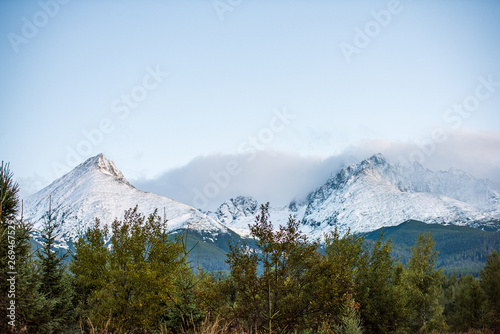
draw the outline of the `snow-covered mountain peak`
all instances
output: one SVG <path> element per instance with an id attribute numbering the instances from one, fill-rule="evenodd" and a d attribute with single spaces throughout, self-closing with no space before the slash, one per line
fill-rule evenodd
<path id="1" fill-rule="evenodd" d="M 355 231 L 368 231 L 384 226 L 390 226 L 411 219 L 429 222 L 462 224 L 494 221 L 500 217 L 500 192 L 493 188 L 487 180 L 477 179 L 465 172 L 455 168 L 447 171 L 431 171 L 418 163 L 410 164 L 390 164 L 381 154 L 377 154 L 356 164 L 352 164 L 331 177 L 325 184 L 309 195 L 303 223 L 319 230 L 334 226 L 348 227 Z"/>
<path id="2" fill-rule="evenodd" d="M 102 173 L 113 177 L 117 180 L 126 184 L 132 186 L 126 179 L 122 173 L 111 160 L 109 160 L 101 153 L 97 155 L 88 159 L 84 162 L 75 168 L 72 172 L 79 175 L 83 174 L 97 170 Z"/>
<path id="3" fill-rule="evenodd" d="M 139 212 L 148 215 L 157 210 L 166 216 L 168 230 L 184 229 L 189 225 L 189 229 L 201 232 L 208 232 L 214 236 L 220 233 L 226 233 L 227 229 L 218 222 L 192 207 L 162 196 L 138 190 L 131 185 L 112 161 L 100 154 L 86 160 L 68 173 L 37 193 L 25 199 L 24 217 L 34 223 L 34 229 L 40 231 L 42 227 L 43 218 L 50 207 L 54 211 L 54 215 L 60 224 L 60 235 L 66 240 L 73 240 L 97 218 L 104 224 L 110 225 L 115 218 L 122 219 L 125 211 L 138 205 Z"/>
<path id="4" fill-rule="evenodd" d="M 333 174 L 327 181 L 323 187 L 323 191 L 329 188 L 336 188 L 342 184 L 346 184 L 354 177 L 361 174 L 376 175 L 379 173 L 382 173 L 390 167 L 390 165 L 385 158 L 380 152 L 358 163 L 354 163 L 344 168 L 337 173 Z M 311 196 L 312 194 L 308 195 Z"/>
<path id="5" fill-rule="evenodd" d="M 365 160 L 361 163 L 362 165 L 365 164 L 381 165 L 385 165 L 388 163 L 386 159 L 381 153 L 376 153 L 378 154 L 375 154 L 369 158 Z"/>
<path id="6" fill-rule="evenodd" d="M 246 196 L 238 196 L 238 197 L 229 199 L 221 205 L 219 207 L 216 211 L 215 214 L 218 220 L 224 224 L 228 222 L 236 220 L 241 217 L 254 217 L 258 211 L 259 207 L 258 202 L 254 198 Z"/>

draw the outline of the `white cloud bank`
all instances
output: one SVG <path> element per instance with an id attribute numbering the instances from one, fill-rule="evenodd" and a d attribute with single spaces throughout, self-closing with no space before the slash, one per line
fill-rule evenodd
<path id="1" fill-rule="evenodd" d="M 357 162 L 379 152 L 383 154 L 390 163 L 418 161 L 431 170 L 445 170 L 453 167 L 461 169 L 479 178 L 488 178 L 500 185 L 500 133 L 485 131 L 477 132 L 461 129 L 447 135 L 444 139 L 437 142 L 429 140 L 420 141 L 423 145 L 407 142 L 397 142 L 373 139 L 362 141 L 348 148 L 341 154 L 325 158 L 314 156 L 301 156 L 296 154 L 270 151 L 260 151 L 253 155 L 212 155 L 197 157 L 185 166 L 169 171 L 154 179 L 131 181 L 140 189 L 160 194 L 202 209 L 213 209 L 229 198 L 241 195 L 252 196 L 261 202 L 270 202 L 274 205 L 285 205 L 295 198 L 304 198 L 310 192 L 324 183 L 330 175 L 351 163 Z"/>

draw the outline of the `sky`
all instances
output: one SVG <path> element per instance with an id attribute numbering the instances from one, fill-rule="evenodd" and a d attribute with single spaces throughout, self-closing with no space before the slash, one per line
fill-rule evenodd
<path id="1" fill-rule="evenodd" d="M 200 208 L 212 208 L 233 196 L 246 195 L 281 205 L 307 194 L 338 169 L 380 152 L 392 163 L 418 162 L 431 169 L 461 168 L 477 177 L 500 181 L 500 1 L 440 1 L 408 0 L 374 1 L 321 1 L 197 0 L 187 1 L 7 0 L 0 3 L 0 159 L 8 163 L 20 185 L 22 198 L 39 190 L 90 157 L 103 152 L 138 189 L 155 192 Z"/>

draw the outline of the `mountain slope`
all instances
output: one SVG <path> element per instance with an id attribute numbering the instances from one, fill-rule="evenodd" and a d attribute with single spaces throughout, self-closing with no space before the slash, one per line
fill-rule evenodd
<path id="1" fill-rule="evenodd" d="M 121 219 L 125 210 L 137 206 L 139 211 L 147 215 L 158 209 L 160 214 L 168 219 L 167 228 L 171 231 L 188 227 L 202 234 L 208 234 L 213 237 L 222 234 L 228 233 L 228 229 L 212 218 L 189 206 L 165 197 L 141 191 L 131 185 L 113 163 L 100 154 L 87 160 L 68 173 L 37 193 L 25 199 L 24 204 L 24 218 L 34 222 L 34 231 L 41 231 L 43 220 L 42 218 L 51 206 L 56 216 L 56 220 L 61 223 L 59 230 L 59 237 L 67 242 L 73 240 L 91 224 L 97 217 L 104 224 L 110 225 L 115 218 Z"/>

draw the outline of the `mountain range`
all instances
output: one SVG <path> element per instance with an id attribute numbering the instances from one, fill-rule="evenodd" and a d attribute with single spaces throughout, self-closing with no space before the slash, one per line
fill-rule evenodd
<path id="1" fill-rule="evenodd" d="M 395 226 L 411 219 L 427 223 L 468 226 L 490 230 L 500 230 L 500 192 L 488 180 L 475 178 L 466 172 L 456 169 L 445 171 L 432 171 L 419 164 L 391 164 L 379 153 L 356 164 L 352 164 L 331 175 L 324 185 L 313 191 L 305 199 L 293 201 L 284 207 L 270 207 L 270 218 L 275 226 L 286 224 L 291 214 L 301 221 L 301 230 L 314 239 L 336 228 L 343 232 L 370 232 L 382 227 Z M 244 238 L 249 236 L 248 224 L 253 223 L 260 207 L 256 199 L 242 196 L 230 199 L 220 205 L 216 211 L 205 212 L 163 196 L 138 190 L 129 183 L 113 162 L 100 154 L 87 160 L 45 188 L 24 200 L 24 218 L 34 222 L 35 239 L 43 225 L 43 218 L 50 207 L 60 225 L 58 230 L 61 243 L 72 242 L 98 217 L 103 224 L 110 225 L 115 218 L 121 219 L 125 210 L 137 206 L 141 212 L 148 214 L 157 209 L 168 221 L 167 228 L 172 231 L 191 230 L 202 239 L 219 243 L 229 237 Z"/>
<path id="2" fill-rule="evenodd" d="M 445 171 L 430 171 L 417 162 L 410 164 L 389 164 L 381 154 L 377 154 L 356 164 L 352 164 L 332 175 L 325 184 L 309 194 L 306 199 L 292 201 L 289 205 L 282 207 L 271 207 L 270 212 L 271 221 L 276 224 L 285 224 L 290 214 L 301 221 L 302 231 L 313 237 L 319 237 L 336 227 L 342 232 L 369 232 L 385 226 L 395 226 L 412 219 L 427 223 L 469 226 L 498 231 L 500 227 L 500 192 L 487 179 L 478 179 L 463 171 L 456 169 Z M 243 235 L 248 232 L 248 224 L 252 222 L 258 211 L 257 201 L 249 197 L 237 197 L 222 204 L 216 211 L 206 213 L 210 216 Z"/>

